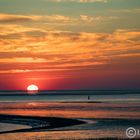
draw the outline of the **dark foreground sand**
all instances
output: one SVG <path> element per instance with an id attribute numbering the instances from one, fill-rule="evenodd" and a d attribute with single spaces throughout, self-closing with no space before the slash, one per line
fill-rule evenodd
<path id="1" fill-rule="evenodd" d="M 6 131 L 0 132 L 0 134 L 10 133 L 25 132 L 37 132 L 45 130 L 49 130 L 48 131 L 54 128 L 57 128 L 69 126 L 81 124 L 82 124 L 86 123 L 80 120 L 74 119 L 63 118 L 55 117 L 43 117 L 27 116 L 11 115 L 0 115 L 0 123 L 5 123 L 16 124 L 27 125 L 31 126 L 31 128 L 15 130 Z"/>
<path id="2" fill-rule="evenodd" d="M 140 104 L 132 102 L 133 103 L 128 103 L 114 102 L 116 103 L 108 102 L 95 102 L 91 101 L 83 102 L 64 102 L 66 101 L 60 103 L 56 102 L 22 102 L 0 103 L 0 114 L 9 114 L 7 115 L 0 115 L 0 140 L 84 140 L 103 139 L 128 139 L 126 136 L 126 129 L 129 127 L 133 127 L 139 130 L 140 122 L 140 114 L 139 112 L 140 108 Z M 137 138 L 135 139 L 139 139 L 138 135 Z M 10 114 L 15 114 L 11 116 Z"/>

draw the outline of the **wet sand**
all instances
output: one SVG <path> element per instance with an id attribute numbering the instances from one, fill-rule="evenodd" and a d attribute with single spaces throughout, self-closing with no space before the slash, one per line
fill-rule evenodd
<path id="1" fill-rule="evenodd" d="M 53 117 L 44 117 L 28 116 L 11 115 L 0 115 L 0 121 L 1 123 L 18 124 L 30 126 L 31 128 L 15 130 L 7 131 L 0 132 L 0 134 L 8 133 L 21 132 L 37 132 L 45 130 L 50 130 L 54 128 L 57 128 L 69 126 L 81 124 L 84 124 L 85 122 L 80 120 L 74 119 L 63 118 Z"/>
<path id="2" fill-rule="evenodd" d="M 24 128 L 16 130 L 1 132 L 0 136 L 0 140 L 41 140 L 81 140 L 103 138 L 126 138 L 126 129 L 131 126 L 138 129 L 140 125 L 140 103 L 126 103 L 98 102 L 90 101 L 92 102 L 87 101 L 83 102 L 75 101 L 77 102 L 63 102 L 18 102 L 0 103 L 0 123 L 15 124 L 28 126 L 31 128 Z"/>

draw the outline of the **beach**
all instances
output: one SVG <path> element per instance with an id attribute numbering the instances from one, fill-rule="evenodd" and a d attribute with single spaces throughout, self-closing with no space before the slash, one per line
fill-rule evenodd
<path id="1" fill-rule="evenodd" d="M 66 100 L 66 97 L 62 100 L 41 101 L 39 96 L 30 96 L 29 95 L 29 100 L 20 100 L 20 98 L 24 99 L 25 97 L 13 97 L 17 99 L 16 101 L 0 101 L 0 140 L 16 140 L 20 139 L 21 140 L 67 140 L 72 139 L 76 140 L 95 139 L 99 138 L 101 139 L 105 138 L 116 139 L 116 138 L 121 139 L 127 139 L 126 133 L 126 129 L 130 127 L 134 127 L 135 129 L 139 129 L 140 125 L 140 104 L 138 100 L 140 98 L 136 98 L 136 100 L 130 100 L 127 97 L 125 103 L 120 100 L 112 101 L 113 99 L 106 101 L 100 100 L 94 100 L 92 97 L 91 100 L 74 100 L 72 99 Z M 135 138 L 139 138 L 138 134 Z M 38 101 L 35 99 L 38 97 Z"/>

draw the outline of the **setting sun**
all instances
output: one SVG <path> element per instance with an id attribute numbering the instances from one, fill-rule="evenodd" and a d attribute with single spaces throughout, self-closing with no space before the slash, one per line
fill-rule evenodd
<path id="1" fill-rule="evenodd" d="M 39 90 L 38 86 L 31 84 L 33 85 L 29 85 L 27 88 L 28 91 L 38 91 Z"/>

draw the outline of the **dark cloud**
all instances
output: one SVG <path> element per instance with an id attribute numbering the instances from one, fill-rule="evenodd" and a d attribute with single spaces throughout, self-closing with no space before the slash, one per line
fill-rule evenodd
<path id="1" fill-rule="evenodd" d="M 19 15 L 5 14 L 0 14 L 0 23 L 10 23 L 23 22 L 27 22 L 37 20 L 41 17 L 37 16 L 31 16 Z"/>
<path id="2" fill-rule="evenodd" d="M 45 37 L 47 34 L 47 32 L 38 30 L 32 30 L 34 31 L 29 31 L 25 32 L 25 36 L 26 35 L 29 37 Z"/>
<path id="3" fill-rule="evenodd" d="M 17 39 L 21 38 L 21 34 L 17 33 L 9 33 L 11 34 L 1 35 L 0 34 L 0 39 Z"/>
<path id="4" fill-rule="evenodd" d="M 0 23 L 8 23 L 17 22 L 21 22 L 32 21 L 32 19 L 27 17 L 13 17 L 5 19 L 0 19 Z"/>

